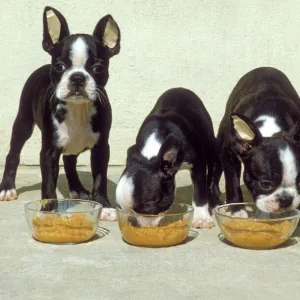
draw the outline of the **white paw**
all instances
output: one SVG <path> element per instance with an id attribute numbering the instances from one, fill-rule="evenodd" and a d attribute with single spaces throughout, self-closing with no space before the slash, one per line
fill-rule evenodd
<path id="1" fill-rule="evenodd" d="M 10 189 L 12 190 L 2 190 L 0 194 L 0 201 L 7 201 L 16 200 L 17 198 L 17 193 L 15 189 Z"/>
<path id="2" fill-rule="evenodd" d="M 100 220 L 107 221 L 115 221 L 117 220 L 116 211 L 114 208 L 103 208 L 102 211 L 101 215 Z"/>
<path id="3" fill-rule="evenodd" d="M 233 217 L 244 218 L 248 218 L 248 213 L 245 211 L 247 210 L 241 209 L 240 210 L 231 214 Z"/>
<path id="4" fill-rule="evenodd" d="M 195 228 L 211 228 L 215 226 L 215 225 L 211 216 L 209 212 L 208 207 L 206 204 L 205 206 L 197 207 L 199 206 L 194 206 L 194 215 L 192 225 Z"/>

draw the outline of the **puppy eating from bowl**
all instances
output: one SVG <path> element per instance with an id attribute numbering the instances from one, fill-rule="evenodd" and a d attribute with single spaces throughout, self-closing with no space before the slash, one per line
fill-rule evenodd
<path id="1" fill-rule="evenodd" d="M 175 198 L 175 177 L 178 171 L 183 168 L 189 168 L 194 189 L 193 196 L 194 214 L 193 227 L 200 228 L 209 228 L 215 226 L 209 210 L 219 203 L 219 189 L 212 177 L 214 168 L 219 162 L 217 145 L 210 116 L 199 97 L 191 91 L 183 88 L 173 88 L 162 94 L 151 111 L 142 124 L 137 135 L 135 144 L 128 148 L 126 166 L 116 187 L 116 202 L 122 211 L 133 211 L 140 214 L 149 215 L 157 215 L 157 217 L 147 217 L 139 216 L 136 221 L 142 226 L 146 225 L 157 226 L 163 215 L 173 203 Z"/>
<path id="2" fill-rule="evenodd" d="M 243 179 L 247 188 L 260 211 L 265 214 L 278 213 L 294 209 L 299 205 L 300 201 L 300 99 L 292 84 L 284 73 L 274 68 L 262 67 L 253 70 L 244 75 L 237 83 L 228 100 L 225 113 L 219 128 L 218 139 L 221 150 L 221 159 L 225 176 L 227 204 L 243 202 L 243 196 L 240 184 L 241 168 L 243 163 L 244 169 Z M 240 217 L 247 217 L 247 212 L 237 209 L 233 214 Z M 223 169 L 215 169 L 214 179 L 219 180 Z"/>
<path id="3" fill-rule="evenodd" d="M 25 142 L 31 137 L 35 124 L 41 129 L 42 141 L 40 156 L 40 165 L 42 178 L 41 191 L 41 199 L 55 199 L 46 202 L 44 210 L 53 210 L 57 205 L 56 187 L 59 171 L 59 160 L 62 153 L 71 199 L 90 199 L 101 203 L 104 207 L 102 215 L 103 219 L 116 218 L 107 196 L 107 170 L 110 150 L 108 142 L 112 117 L 111 108 L 105 88 L 109 75 L 109 60 L 120 51 L 120 31 L 117 24 L 111 16 L 107 15 L 100 19 L 96 25 L 93 34 L 71 34 L 66 20 L 62 14 L 54 8 L 45 7 L 43 17 L 43 49 L 51 56 L 51 64 L 44 65 L 32 73 L 24 85 L 21 96 L 18 113 L 13 126 L 9 152 L 6 158 L 4 174 L 0 187 L 0 201 L 7 201 L 17 199 L 15 183 L 16 174 L 20 159 L 20 154 Z M 76 168 L 78 155 L 88 149 L 91 151 L 91 166 L 93 182 L 93 189 L 91 193 L 84 188 L 80 181 Z"/>

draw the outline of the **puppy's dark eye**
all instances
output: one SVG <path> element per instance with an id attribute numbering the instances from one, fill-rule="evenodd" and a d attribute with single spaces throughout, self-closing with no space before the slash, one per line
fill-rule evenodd
<path id="1" fill-rule="evenodd" d="M 54 66 L 55 70 L 58 72 L 63 72 L 66 68 L 64 64 L 62 63 L 56 63 Z"/>
<path id="2" fill-rule="evenodd" d="M 103 70 L 103 68 L 101 64 L 95 64 L 92 69 L 93 73 L 101 73 Z"/>
<path id="3" fill-rule="evenodd" d="M 273 184 L 271 182 L 267 181 L 263 181 L 261 182 L 260 183 L 261 187 L 265 190 L 269 190 L 273 189 Z"/>

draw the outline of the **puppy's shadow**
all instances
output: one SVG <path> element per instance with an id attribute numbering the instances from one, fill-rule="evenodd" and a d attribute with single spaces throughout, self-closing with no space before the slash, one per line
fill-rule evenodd
<path id="1" fill-rule="evenodd" d="M 80 180 L 83 185 L 88 191 L 92 191 L 93 182 L 92 175 L 90 172 L 82 171 L 78 171 L 78 173 Z M 69 189 L 67 179 L 64 173 L 59 176 L 57 187 L 57 188 L 63 196 L 64 198 L 68 198 L 69 196 Z M 107 187 L 107 191 L 109 200 L 113 207 L 117 206 L 116 205 L 115 198 L 116 183 L 115 183 L 109 179 L 108 180 Z"/>
<path id="2" fill-rule="evenodd" d="M 253 202 L 252 196 L 250 194 L 248 190 L 245 185 L 241 185 L 241 189 L 243 194 L 244 202 Z M 226 200 L 226 195 L 224 191 L 222 194 L 221 192 L 220 198 L 221 196 L 221 201 L 224 205 Z"/>
<path id="3" fill-rule="evenodd" d="M 298 241 L 299 243 L 300 241 L 300 225 L 299 223 L 292 236 L 292 237 Z"/>
<path id="4" fill-rule="evenodd" d="M 176 191 L 176 197 L 175 202 L 179 203 L 183 203 L 191 205 L 193 197 L 193 189 L 192 185 L 188 185 L 190 186 L 185 186 L 177 188 Z"/>
<path id="5" fill-rule="evenodd" d="M 192 203 L 193 195 L 193 189 L 192 185 L 190 185 L 186 186 L 177 188 L 176 193 L 176 198 L 175 202 L 180 203 L 190 204 Z M 241 187 L 244 199 L 244 202 L 253 202 L 252 198 L 249 192 L 245 186 L 246 185 L 242 185 Z M 226 196 L 225 192 L 222 192 L 220 196 L 221 202 L 221 204 L 225 204 Z"/>
<path id="6" fill-rule="evenodd" d="M 57 188 L 60 193 L 61 193 L 63 198 L 69 198 L 69 189 L 67 179 L 65 174 L 60 174 L 58 177 Z M 93 182 L 92 175 L 90 172 L 81 171 L 77 171 L 82 184 L 87 190 L 92 191 L 92 186 Z M 117 206 L 116 205 L 115 201 L 115 197 L 116 183 L 108 179 L 107 192 L 108 190 L 108 197 L 113 207 Z M 24 186 L 18 189 L 17 190 L 18 195 L 20 195 L 25 192 L 35 191 L 39 191 L 40 194 L 41 186 L 41 182 L 29 186 Z"/>

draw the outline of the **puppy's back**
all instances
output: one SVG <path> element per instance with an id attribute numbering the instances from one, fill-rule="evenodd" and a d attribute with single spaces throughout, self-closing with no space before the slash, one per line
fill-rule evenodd
<path id="1" fill-rule="evenodd" d="M 154 120 L 161 123 L 171 121 L 178 125 L 196 148 L 205 148 L 209 151 L 217 152 L 217 145 L 211 118 L 202 101 L 194 92 L 184 88 L 172 88 L 162 94 L 157 101 L 154 107 L 145 120 L 141 128 L 141 131 L 147 123 Z"/>

